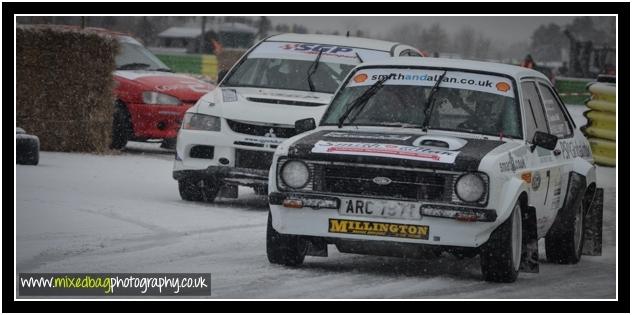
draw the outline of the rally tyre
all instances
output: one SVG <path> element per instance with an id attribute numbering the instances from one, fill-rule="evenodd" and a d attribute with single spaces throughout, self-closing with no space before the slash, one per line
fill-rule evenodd
<path id="1" fill-rule="evenodd" d="M 110 147 L 117 150 L 123 149 L 126 145 L 129 139 L 133 136 L 133 132 L 130 115 L 123 103 L 117 101 L 115 104 L 115 108 L 113 116 L 112 137 L 112 141 Z"/>
<path id="2" fill-rule="evenodd" d="M 266 238 L 266 244 L 267 256 L 270 263 L 291 266 L 298 266 L 303 263 L 307 250 L 307 244 L 305 240 L 298 236 L 294 235 L 287 235 L 278 233 L 272 226 L 272 218 L 270 212 L 268 216 Z"/>
<path id="3" fill-rule="evenodd" d="M 560 264 L 575 264 L 579 262 L 581 258 L 583 248 L 584 232 L 584 213 L 581 201 L 578 206 L 574 207 L 573 211 L 566 211 L 559 216 L 555 221 L 549 232 L 545 238 L 545 249 L 547 260 L 550 262 Z"/>
<path id="4" fill-rule="evenodd" d="M 219 186 L 214 184 L 207 180 L 198 180 L 196 181 L 185 179 L 181 180 L 178 180 L 179 192 L 182 199 L 188 201 L 200 201 L 213 202 L 217 196 L 219 192 Z"/>
<path id="5" fill-rule="evenodd" d="M 519 200 L 514 207 L 511 215 L 503 224 L 492 233 L 488 241 L 482 246 L 480 256 L 482 273 L 485 281 L 496 282 L 510 283 L 515 281 L 519 273 L 522 251 L 522 211 Z"/>
<path id="6" fill-rule="evenodd" d="M 177 140 L 176 138 L 171 138 L 169 139 L 163 139 L 160 147 L 164 149 L 173 150 L 176 148 L 176 144 Z"/>

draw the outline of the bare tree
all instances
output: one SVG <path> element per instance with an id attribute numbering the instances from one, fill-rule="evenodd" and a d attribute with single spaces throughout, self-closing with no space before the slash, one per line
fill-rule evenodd
<path id="1" fill-rule="evenodd" d="M 436 52 L 440 52 L 445 51 L 449 42 L 449 36 L 441 26 L 439 23 L 435 23 L 428 29 L 423 29 L 421 33 L 421 49 L 428 51 Z"/>
<path id="2" fill-rule="evenodd" d="M 476 35 L 474 30 L 470 27 L 464 27 L 459 30 L 455 35 L 454 40 L 454 47 L 457 53 L 458 53 L 465 58 L 469 58 L 473 57 L 474 53 L 475 45 L 475 37 Z"/>

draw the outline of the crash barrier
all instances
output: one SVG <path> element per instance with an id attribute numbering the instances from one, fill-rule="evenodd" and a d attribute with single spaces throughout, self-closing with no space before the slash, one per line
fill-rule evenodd
<path id="1" fill-rule="evenodd" d="M 591 95 L 590 99 L 586 100 L 586 106 L 591 109 L 583 113 L 587 120 L 587 124 L 581 128 L 582 131 L 590 143 L 594 159 L 597 164 L 609 166 L 616 166 L 616 89 L 614 84 L 597 82 L 588 84 L 587 88 Z"/>
<path id="2" fill-rule="evenodd" d="M 36 26 L 17 26 L 16 31 L 16 124 L 30 133 L 39 136 L 40 150 L 55 151 L 103 152 L 108 150 L 111 138 L 114 97 L 114 81 L 111 73 L 115 70 L 115 56 L 119 48 L 118 43 L 113 37 L 75 28 L 40 25 Z"/>
<path id="3" fill-rule="evenodd" d="M 592 79 L 577 78 L 565 77 L 555 77 L 555 86 L 560 96 L 565 104 L 583 104 L 586 99 L 590 97 L 590 93 L 586 89 L 586 84 L 590 83 Z"/>
<path id="4" fill-rule="evenodd" d="M 230 69 L 234 63 L 236 63 L 246 50 L 241 49 L 224 49 L 219 55 L 199 54 L 173 53 L 156 53 L 156 56 L 170 68 L 176 72 L 180 73 L 199 74 L 208 77 L 211 81 L 216 81 L 217 79 L 218 72 L 223 69 Z"/>

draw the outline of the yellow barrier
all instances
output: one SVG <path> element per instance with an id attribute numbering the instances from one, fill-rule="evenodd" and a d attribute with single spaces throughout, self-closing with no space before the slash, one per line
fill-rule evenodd
<path id="1" fill-rule="evenodd" d="M 598 83 L 592 83 L 587 87 L 591 94 L 591 99 L 586 101 L 586 106 L 591 109 L 583 114 L 587 119 L 587 124 L 581 128 L 582 131 L 589 141 L 594 159 L 597 164 L 609 166 L 616 166 L 616 89 L 614 84 Z"/>
<path id="2" fill-rule="evenodd" d="M 616 111 L 616 107 L 614 102 L 596 99 L 590 99 L 586 104 L 589 108 L 601 111 L 603 111 L 615 113 Z"/>
<path id="3" fill-rule="evenodd" d="M 215 55 L 203 55 L 202 58 L 202 67 L 201 71 L 203 75 L 210 77 L 215 80 L 217 79 L 217 67 L 218 63 L 217 58 Z"/>
<path id="4" fill-rule="evenodd" d="M 613 84 L 597 83 L 592 83 L 588 88 L 588 89 L 592 95 L 592 100 L 603 100 L 608 101 L 612 103 L 616 103 L 616 89 Z"/>
<path id="5" fill-rule="evenodd" d="M 616 165 L 616 142 L 612 141 L 605 140 L 593 138 L 589 138 L 589 141 L 593 155 L 593 157 L 597 163 L 601 165 L 614 166 Z"/>

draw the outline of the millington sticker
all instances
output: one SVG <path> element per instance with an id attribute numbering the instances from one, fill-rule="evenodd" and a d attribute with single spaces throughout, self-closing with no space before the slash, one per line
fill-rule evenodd
<path id="1" fill-rule="evenodd" d="M 377 236 L 393 237 L 419 239 L 427 240 L 429 235 L 429 227 L 424 225 L 401 224 L 382 222 L 363 221 L 334 219 L 329 219 L 329 226 L 328 231 L 332 233 L 355 234 Z"/>
<path id="2" fill-rule="evenodd" d="M 325 141 L 321 140 L 316 143 L 312 149 L 312 153 L 338 154 L 349 155 L 372 156 L 434 162 L 443 163 L 453 163 L 460 151 L 451 151 L 441 150 L 429 147 L 421 146 L 407 146 L 391 144 L 371 143 L 338 142 Z"/>

